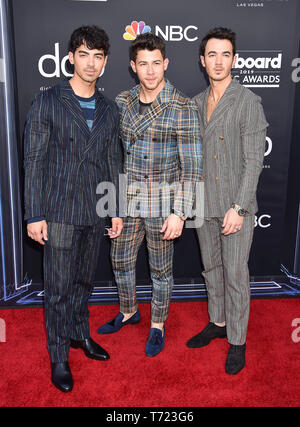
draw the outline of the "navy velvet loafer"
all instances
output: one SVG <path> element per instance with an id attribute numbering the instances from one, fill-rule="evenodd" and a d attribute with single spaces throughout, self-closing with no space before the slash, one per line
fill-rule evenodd
<path id="1" fill-rule="evenodd" d="M 98 328 L 97 332 L 100 334 L 111 334 L 117 332 L 124 326 L 130 324 L 132 325 L 140 322 L 140 313 L 138 309 L 137 312 L 126 321 L 122 322 L 124 316 L 123 314 L 119 312 L 117 316 L 113 319 Z"/>
<path id="2" fill-rule="evenodd" d="M 163 330 L 163 336 L 161 330 L 156 328 L 151 328 L 149 334 L 146 344 L 146 346 L 145 351 L 147 356 L 152 357 L 156 356 L 158 354 L 163 350 L 165 343 L 165 336 L 166 330 L 164 325 Z"/>

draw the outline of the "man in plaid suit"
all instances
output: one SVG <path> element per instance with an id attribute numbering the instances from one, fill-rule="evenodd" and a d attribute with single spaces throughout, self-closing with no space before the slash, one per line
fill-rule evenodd
<path id="1" fill-rule="evenodd" d="M 135 290 L 135 268 L 138 251 L 142 241 L 146 237 L 153 290 L 151 309 L 151 327 L 146 346 L 146 356 L 156 356 L 163 349 L 165 340 L 165 322 L 167 318 L 173 283 L 172 263 L 173 259 L 173 240 L 181 235 L 185 219 L 193 216 L 192 210 L 196 185 L 200 179 L 202 167 L 202 148 L 200 139 L 197 109 L 193 102 L 175 88 L 163 77 L 168 65 L 168 60 L 165 56 L 165 44 L 158 36 L 149 33 L 138 36 L 131 46 L 131 66 L 141 83 L 128 91 L 122 92 L 116 99 L 120 109 L 120 127 L 125 156 L 125 172 L 127 176 L 127 216 L 124 221 L 124 227 L 120 236 L 112 241 L 112 262 L 119 293 L 120 311 L 116 317 L 99 328 L 98 332 L 104 334 L 118 332 L 124 325 L 138 323 L 140 319 Z"/>

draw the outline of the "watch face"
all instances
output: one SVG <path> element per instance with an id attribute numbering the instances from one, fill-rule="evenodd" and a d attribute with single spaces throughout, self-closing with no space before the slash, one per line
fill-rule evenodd
<path id="1" fill-rule="evenodd" d="M 246 212 L 244 209 L 239 209 L 238 214 L 241 216 L 245 216 Z"/>

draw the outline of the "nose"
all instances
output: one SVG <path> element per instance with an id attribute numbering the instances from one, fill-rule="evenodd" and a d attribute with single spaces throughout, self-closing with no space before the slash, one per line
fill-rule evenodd
<path id="1" fill-rule="evenodd" d="M 151 75 L 153 74 L 154 70 L 154 68 L 152 64 L 148 64 L 147 71 L 148 74 Z"/>
<path id="2" fill-rule="evenodd" d="M 222 64 L 222 60 L 223 60 L 222 54 L 217 54 L 216 57 L 216 64 L 220 64 L 221 65 Z"/>
<path id="3" fill-rule="evenodd" d="M 90 67 L 94 67 L 95 61 L 94 57 L 91 55 L 90 56 L 89 54 L 88 59 L 87 65 Z"/>

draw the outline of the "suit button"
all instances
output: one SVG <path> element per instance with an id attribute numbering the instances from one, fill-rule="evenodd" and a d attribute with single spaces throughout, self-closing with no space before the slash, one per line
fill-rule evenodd
<path id="1" fill-rule="evenodd" d="M 148 156 L 146 155 L 145 154 L 144 159 L 148 159 Z"/>
<path id="2" fill-rule="evenodd" d="M 74 138 L 70 137 L 69 141 L 70 139 L 70 141 L 74 141 Z"/>
<path id="3" fill-rule="evenodd" d="M 130 155 L 132 153 L 129 151 L 127 151 L 127 155 Z"/>
<path id="4" fill-rule="evenodd" d="M 148 175 L 145 175 L 144 178 L 147 179 L 148 179 Z"/>
<path id="5" fill-rule="evenodd" d="M 224 136 L 219 136 L 219 138 L 222 142 L 224 140 Z"/>

